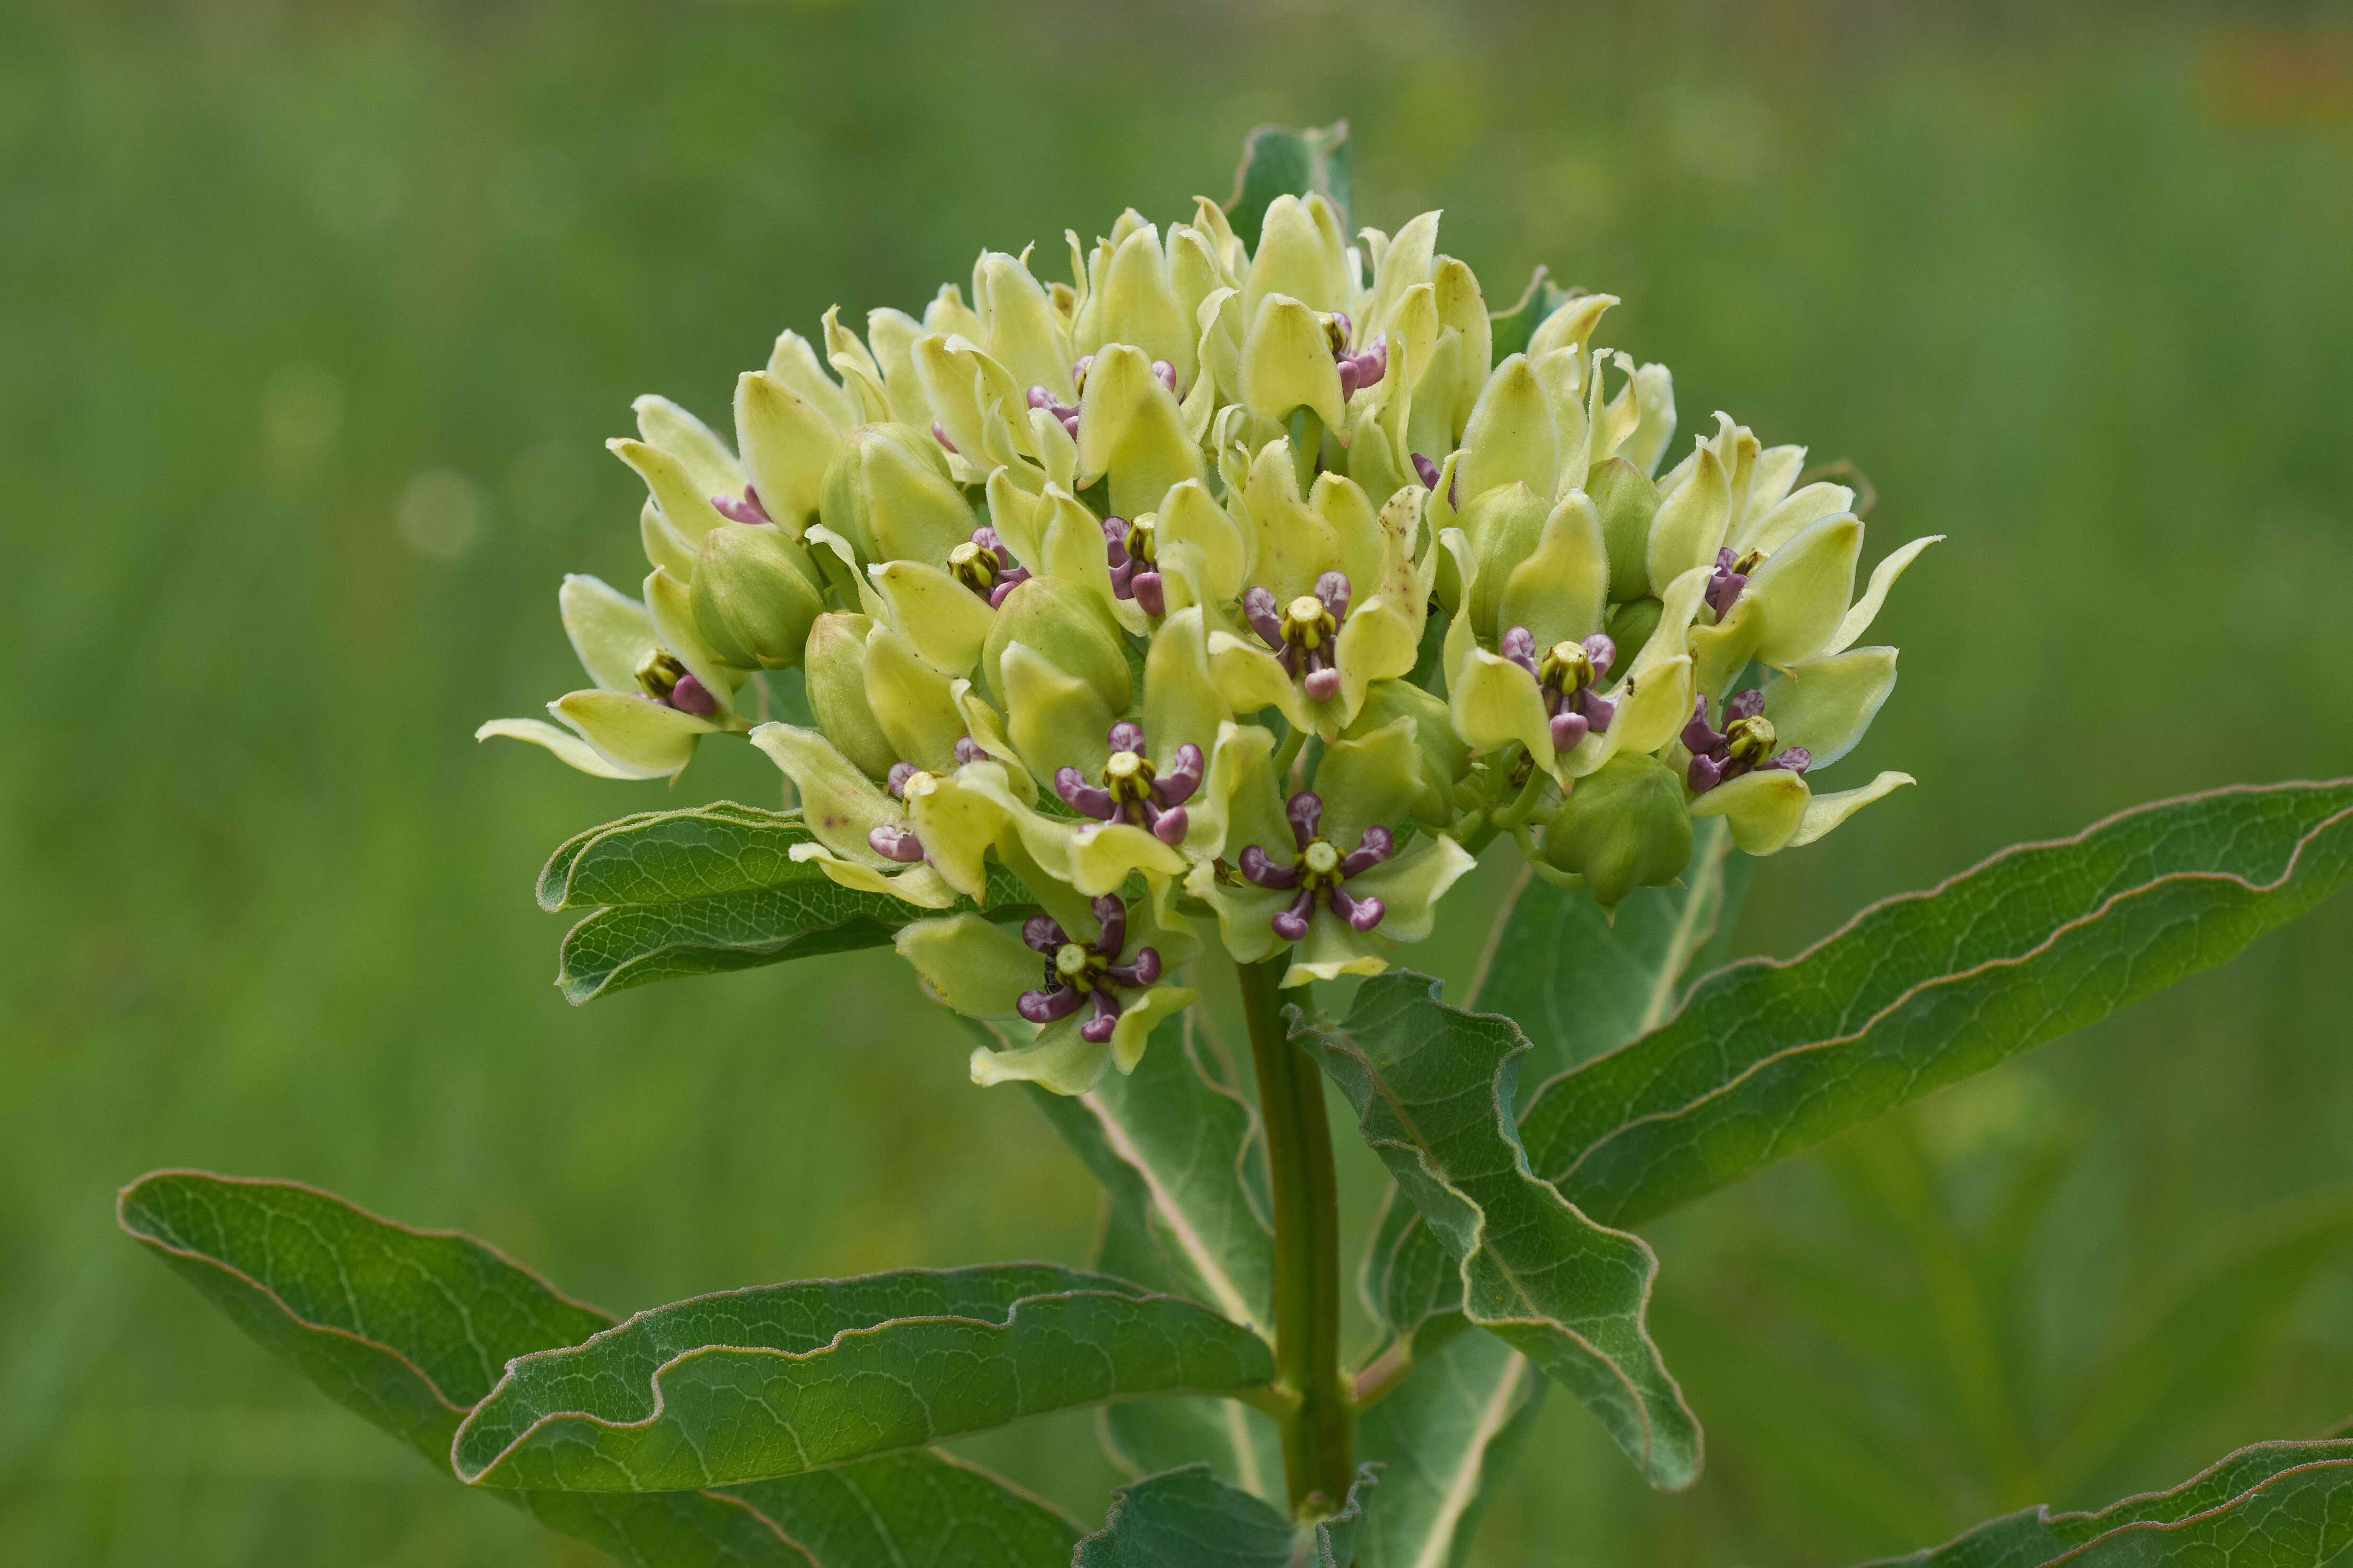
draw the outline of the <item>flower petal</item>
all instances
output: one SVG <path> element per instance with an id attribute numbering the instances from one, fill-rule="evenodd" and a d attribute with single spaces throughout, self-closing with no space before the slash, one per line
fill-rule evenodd
<path id="1" fill-rule="evenodd" d="M 543 747 L 573 768 L 596 776 L 628 780 L 662 777 L 674 769 L 648 770 L 626 765 L 607 757 L 576 735 L 540 720 L 510 719 L 486 721 L 474 732 L 477 742 L 498 736 L 518 739 Z"/>
<path id="2" fill-rule="evenodd" d="M 1799 827 L 1788 842 L 1788 847 L 1803 846 L 1826 835 L 1864 805 L 1916 781 L 1909 774 L 1897 772 L 1882 772 L 1872 784 L 1855 789 L 1814 796 L 1810 802 Z"/>
<path id="3" fill-rule="evenodd" d="M 942 918 L 917 921 L 902 929 L 895 939 L 896 952 L 914 968 L 932 995 L 960 1013 L 978 1018 L 1017 1017 L 1019 994 L 1040 985 L 1044 972 L 1039 954 L 1029 948 L 1014 930 L 972 912 Z"/>
<path id="4" fill-rule="evenodd" d="M 1352 894 L 1381 897 L 1387 908 L 1377 933 L 1398 942 L 1416 942 L 1427 938 L 1434 928 L 1437 902 L 1455 882 L 1475 867 L 1475 859 L 1450 836 L 1440 834 L 1422 836 L 1400 854 L 1349 880 L 1347 886 Z"/>
<path id="5" fill-rule="evenodd" d="M 1854 603 L 1817 657 L 1839 654 L 1852 646 L 1873 624 L 1895 580 L 1919 553 L 1929 545 L 1941 541 L 1946 536 L 1926 536 L 1905 543 L 1882 561 L 1873 573 L 1864 594 Z"/>
<path id="6" fill-rule="evenodd" d="M 1736 846 L 1751 855 L 1769 855 L 1787 846 L 1801 826 L 1811 795 L 1802 776 L 1783 769 L 1755 771 L 1722 784 L 1694 798 L 1690 808 L 1694 817 L 1719 816 L 1725 819 Z"/>
<path id="7" fill-rule="evenodd" d="M 634 694 L 641 690 L 636 671 L 646 655 L 658 649 L 659 641 L 644 605 L 594 576 L 569 574 L 559 591 L 559 608 L 564 627 L 586 673 L 600 689 Z"/>
<path id="8" fill-rule="evenodd" d="M 550 704 L 550 711 L 612 763 L 647 777 L 675 774 L 685 767 L 700 738 L 719 729 L 713 722 L 670 708 L 643 696 L 598 690 L 573 692 Z"/>
<path id="9" fill-rule="evenodd" d="M 1826 658 L 1810 659 L 1791 668 L 1766 688 L 1763 716 L 1774 724 L 1777 747 L 1802 747 L 1810 753 L 1810 769 L 1817 772 L 1843 757 L 1858 743 L 1896 683 L 1897 649 L 1887 647 L 1865 647 Z"/>
<path id="10" fill-rule="evenodd" d="M 904 560 L 870 566 L 869 573 L 890 612 L 890 619 L 929 663 L 952 675 L 968 675 L 977 662 L 994 616 L 987 602 L 941 566 Z"/>
<path id="11" fill-rule="evenodd" d="M 867 844 L 868 833 L 877 826 L 897 823 L 902 816 L 896 803 L 867 775 L 848 761 L 827 736 L 818 731 L 771 721 L 757 726 L 749 733 L 753 743 L 767 753 L 792 781 L 800 798 L 805 824 L 819 842 L 850 861 L 878 867 L 885 863 Z"/>
<path id="12" fill-rule="evenodd" d="M 1783 668 L 1819 652 L 1839 628 L 1852 599 L 1854 571 L 1863 535 L 1863 524 L 1851 514 L 1841 513 L 1812 523 L 1756 569 L 1742 597 L 1756 596 L 1763 607 L 1765 625 L 1755 656 L 1766 664 Z"/>
<path id="13" fill-rule="evenodd" d="M 1088 1093 L 1111 1060 L 1111 1042 L 1091 1043 L 1081 1033 L 1081 1014 L 1046 1026 L 1032 1044 L 997 1052 L 976 1047 L 970 1058 L 971 1079 L 982 1088 L 1012 1081 L 1034 1082 L 1052 1092 L 1069 1097 Z"/>

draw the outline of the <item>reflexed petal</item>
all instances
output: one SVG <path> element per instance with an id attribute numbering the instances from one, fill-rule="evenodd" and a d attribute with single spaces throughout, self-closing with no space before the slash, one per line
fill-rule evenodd
<path id="1" fill-rule="evenodd" d="M 1195 605 L 1168 615 L 1145 655 L 1143 722 L 1150 756 L 1156 769 L 1164 773 L 1174 763 L 1177 748 L 1188 742 L 1201 748 L 1206 757 L 1221 725 L 1233 712 L 1210 676 L 1202 610 Z"/>
<path id="2" fill-rule="evenodd" d="M 575 734 L 540 720 L 511 719 L 487 721 L 474 732 L 477 742 L 498 736 L 522 740 L 545 748 L 573 768 L 596 776 L 629 780 L 660 777 L 674 770 L 648 770 L 628 766 L 607 758 Z"/>
<path id="3" fill-rule="evenodd" d="M 1228 952 L 1240 963 L 1261 962 L 1284 944 L 1271 929 L 1271 919 L 1296 898 L 1293 893 L 1264 889 L 1244 880 L 1223 881 L 1217 878 L 1211 861 L 1198 861 L 1186 879 L 1187 889 L 1209 905 L 1219 921 L 1221 939 Z M 1286 828 L 1282 842 L 1288 847 L 1291 838 Z"/>
<path id="4" fill-rule="evenodd" d="M 1109 1042 L 1113 1063 L 1123 1074 L 1132 1073 L 1145 1053 L 1151 1032 L 1160 1021 L 1179 1013 L 1195 1000 L 1196 993 L 1189 987 L 1156 986 L 1140 994 L 1124 989 L 1119 994 L 1125 1005 Z"/>
<path id="5" fill-rule="evenodd" d="M 1372 680 L 1404 677 L 1414 669 L 1426 608 L 1426 596 L 1403 603 L 1385 594 L 1362 602 L 1341 626 L 1335 647 L 1335 660 L 1342 680 L 1341 693 L 1335 702 L 1315 705 L 1320 721 L 1330 729 L 1325 739 L 1354 721 Z"/>
<path id="6" fill-rule="evenodd" d="M 1862 524 L 1851 515 L 1841 514 L 1815 522 L 1763 563 L 1752 576 L 1742 597 L 1756 596 L 1764 607 L 1765 627 L 1755 656 L 1767 665 L 1785 667 L 1820 650 L 1839 627 L 1852 598 L 1854 572 L 1863 533 Z"/>
<path id="7" fill-rule="evenodd" d="M 1283 809 L 1289 788 L 1273 770 L 1274 739 L 1271 731 L 1254 725 L 1229 725 L 1221 727 L 1204 787 L 1197 797 L 1202 804 L 1196 816 L 1215 812 L 1223 823 L 1222 847 L 1218 852 L 1229 861 L 1238 860 L 1241 848 L 1254 844 L 1275 857 L 1289 857 L 1294 850 L 1293 833 Z M 1208 852 L 1204 846 L 1195 851 L 1207 858 Z"/>
<path id="8" fill-rule="evenodd" d="M 1254 319 L 1267 298 L 1284 295 L 1314 311 L 1346 310 L 1350 302 L 1345 241 L 1331 205 L 1320 198 L 1301 199 L 1288 194 L 1271 203 L 1263 216 L 1260 241 L 1251 258 L 1244 285 L 1244 310 Z"/>
<path id="9" fill-rule="evenodd" d="M 1897 649 L 1888 647 L 1865 647 L 1826 658 L 1810 659 L 1793 667 L 1767 686 L 1763 715 L 1774 724 L 1778 748 L 1802 747 L 1811 754 L 1810 770 L 1817 772 L 1843 757 L 1857 744 L 1896 683 Z"/>
<path id="10" fill-rule="evenodd" d="M 1838 654 L 1849 647 L 1868 630 L 1883 605 L 1889 590 L 1911 562 L 1929 545 L 1941 541 L 1946 536 L 1926 536 L 1905 543 L 1882 561 L 1873 573 L 1863 595 L 1852 606 L 1818 657 Z"/>
<path id="11" fill-rule="evenodd" d="M 1354 850 L 1365 827 L 1377 826 L 1396 831 L 1405 823 L 1422 790 L 1421 755 L 1415 738 L 1416 720 L 1403 716 L 1358 738 L 1327 742 L 1312 785 L 1325 805 L 1320 834 L 1344 851 Z"/>
<path id="12" fill-rule="evenodd" d="M 570 693 L 549 705 L 552 713 L 610 761 L 644 777 L 674 774 L 685 767 L 701 736 L 715 731 L 719 726 L 639 695 L 596 690 Z"/>
<path id="13" fill-rule="evenodd" d="M 1068 840 L 1068 863 L 1071 886 L 1090 897 L 1118 891 L 1131 873 L 1141 872 L 1148 877 L 1166 879 L 1182 876 L 1186 869 L 1186 858 L 1145 829 L 1129 824 L 1085 822 L 1075 826 Z"/>
<path id="14" fill-rule="evenodd" d="M 1540 650 L 1564 640 L 1578 640 L 1600 629 L 1608 600 L 1609 563 L 1599 511 L 1582 489 L 1572 489 L 1550 513 L 1533 555 L 1511 570 L 1498 604 L 1496 624 L 1499 632 L 1514 626 L 1527 626 Z"/>
<path id="15" fill-rule="evenodd" d="M 1280 984 L 1284 988 L 1304 985 L 1314 981 L 1335 979 L 1344 974 L 1375 975 L 1388 969 L 1387 945 L 1377 933 L 1362 933 L 1319 904 L 1311 917 L 1306 936 L 1293 949 L 1291 963 Z"/>
<path id="16" fill-rule="evenodd" d="M 1441 834 L 1419 837 L 1400 854 L 1349 880 L 1347 886 L 1352 894 L 1378 896 L 1388 908 L 1376 933 L 1400 942 L 1421 941 L 1433 931 L 1438 902 L 1455 882 L 1475 867 L 1475 859 L 1450 837 Z"/>
<path id="17" fill-rule="evenodd" d="M 771 518 L 796 539 L 800 536 L 820 509 L 826 470 L 842 444 L 837 429 L 814 404 L 768 374 L 754 372 L 740 376 L 735 399 L 735 415 L 744 468 Z"/>
<path id="18" fill-rule="evenodd" d="M 1810 793 L 1802 776 L 1782 769 L 1754 771 L 1725 783 L 1694 799 L 1690 810 L 1694 817 L 1719 816 L 1725 819 L 1735 845 L 1751 855 L 1770 855 L 1788 845 L 1807 814 Z"/>
<path id="19" fill-rule="evenodd" d="M 802 843 L 792 847 L 792 860 L 815 864 L 827 879 L 850 890 L 891 896 L 923 909 L 944 909 L 954 904 L 958 893 L 929 864 L 918 863 L 886 870 L 876 865 L 844 859 L 821 844 Z"/>
<path id="20" fill-rule="evenodd" d="M 1155 521 L 1155 538 L 1163 554 L 1173 545 L 1190 544 L 1200 550 L 1205 590 L 1219 601 L 1231 600 L 1240 595 L 1256 561 L 1255 532 L 1246 532 L 1198 479 L 1175 485 L 1163 499 Z"/>
<path id="21" fill-rule="evenodd" d="M 1472 647 L 1463 666 L 1456 669 L 1451 683 L 1450 708 L 1455 729 L 1474 752 L 1493 752 L 1516 741 L 1550 771 L 1556 769 L 1548 719 L 1535 679 L 1522 668 L 1483 649 Z"/>
<path id="22" fill-rule="evenodd" d="M 915 968 L 932 995 L 965 1016 L 985 1018 L 1015 1018 L 1021 993 L 1039 987 L 1044 972 L 1039 954 L 1026 946 L 1014 929 L 971 912 L 915 921 L 900 930 L 895 943 L 898 953 Z"/>
<path id="23" fill-rule="evenodd" d="M 839 432 L 846 432 L 861 419 L 856 400 L 826 373 L 810 343 L 797 333 L 788 331 L 778 336 L 766 367 L 766 374 L 810 403 Z"/>
<path id="24" fill-rule="evenodd" d="M 745 483 L 744 475 L 726 446 L 701 419 L 666 397 L 649 394 L 632 403 L 643 441 L 675 458 L 703 494 L 738 495 Z"/>
<path id="25" fill-rule="evenodd" d="M 1557 434 L 1548 398 L 1526 355 L 1515 353 L 1498 365 L 1479 394 L 1462 437 L 1460 495 L 1466 505 L 1492 489 L 1515 483 L 1525 483 L 1546 510 L 1550 508 L 1560 475 Z"/>
<path id="26" fill-rule="evenodd" d="M 1299 686 L 1265 647 L 1228 632 L 1211 631 L 1207 641 L 1212 679 L 1235 714 L 1245 719 L 1270 706 L 1275 708 L 1293 728 L 1311 729 L 1314 726 Z"/>
<path id="27" fill-rule="evenodd" d="M 1647 570 L 1651 584 L 1670 582 L 1694 567 L 1713 563 L 1729 521 L 1730 493 L 1727 477 L 1713 447 L 1700 446 L 1690 478 L 1662 500 L 1651 529 Z"/>
<path id="28" fill-rule="evenodd" d="M 1188 385 L 1194 378 L 1198 331 L 1171 287 L 1168 264 L 1151 225 L 1132 231 L 1118 246 L 1104 274 L 1099 304 L 1101 329 L 1098 343 L 1134 345 L 1145 361 L 1166 360 L 1176 368 L 1179 384 Z M 1089 378 L 1101 370 L 1103 363 L 1099 356 Z"/>
<path id="29" fill-rule="evenodd" d="M 770 721 L 755 727 L 749 736 L 792 781 L 800 799 L 805 823 L 818 841 L 850 861 L 875 867 L 885 863 L 868 845 L 867 835 L 874 826 L 900 820 L 901 809 L 883 790 L 843 756 L 831 741 L 817 731 Z"/>
<path id="30" fill-rule="evenodd" d="M 1347 415 L 1335 363 L 1325 331 L 1308 305 L 1280 292 L 1261 300 L 1241 348 L 1239 371 L 1240 401 L 1255 415 L 1282 425 L 1297 408 L 1309 407 L 1331 428 L 1344 427 Z"/>
<path id="31" fill-rule="evenodd" d="M 698 552 L 662 515 L 659 508 L 649 499 L 642 506 L 640 515 L 640 538 L 649 564 L 665 567 L 682 578 L 691 578 L 698 558 Z"/>
<path id="32" fill-rule="evenodd" d="M 1020 762 L 1005 730 L 1003 716 L 983 698 L 969 679 L 958 679 L 951 683 L 951 693 L 965 719 L 967 736 L 1005 769 L 1012 796 L 1025 805 L 1033 803 L 1037 795 L 1037 784 Z"/>
<path id="33" fill-rule="evenodd" d="M 1794 492 L 1760 515 L 1753 510 L 1736 537 L 1725 542 L 1744 552 L 1754 550 L 1770 552 L 1778 549 L 1812 522 L 1852 509 L 1855 493 L 1845 486 L 1818 481 Z"/>
<path id="34" fill-rule="evenodd" d="M 1029 647 L 1017 641 L 1005 647 L 1000 663 L 1002 688 L 1008 716 L 1008 732 L 1018 755 L 1034 778 L 1050 779 L 1058 768 L 1071 764 L 1092 777 L 1098 773 L 1108 753 L 1103 737 L 1118 713 L 1088 681 L 1065 674 Z"/>
<path id="35" fill-rule="evenodd" d="M 567 574 L 559 592 L 559 608 L 564 627 L 586 673 L 600 689 L 634 694 L 641 690 L 636 671 L 643 658 L 660 645 L 644 605 L 592 575 Z"/>
<path id="36" fill-rule="evenodd" d="M 1015 483 L 1010 469 L 999 468 L 986 481 L 990 524 L 1018 563 L 1033 571 L 1043 571 L 1044 523 L 1049 513 L 1043 496 L 1025 491 Z"/>
<path id="37" fill-rule="evenodd" d="M 1916 781 L 1909 774 L 1895 772 L 1882 772 L 1872 784 L 1855 789 L 1813 796 L 1795 834 L 1789 840 L 1789 847 L 1805 846 L 1825 836 L 1864 805 Z"/>
<path id="38" fill-rule="evenodd" d="M 710 492 L 702 488 L 681 461 L 657 447 L 638 440 L 619 438 L 607 441 L 607 447 L 637 471 L 645 481 L 652 499 L 669 521 L 692 546 L 699 546 L 702 537 L 723 520 L 709 502 Z"/>
<path id="39" fill-rule="evenodd" d="M 1004 770 L 998 763 L 969 764 L 953 773 L 917 774 L 905 783 L 906 811 L 930 861 L 951 888 L 977 900 L 986 889 L 986 857 L 1006 829 L 1014 803 L 1005 786 Z"/>
<path id="40" fill-rule="evenodd" d="M 1723 620 L 1713 626 L 1696 625 L 1690 629 L 1688 642 L 1694 659 L 1697 690 L 1715 700 L 1754 658 L 1766 629 L 1767 610 L 1763 599 L 1753 592 L 1744 592 Z"/>
<path id="41" fill-rule="evenodd" d="M 1107 474 L 1110 479 L 1110 505 L 1113 514 L 1130 518 L 1158 509 L 1171 486 L 1204 477 L 1200 447 L 1187 435 L 1175 395 L 1154 374 L 1145 353 L 1124 343 L 1111 343 L 1096 353 L 1081 396 L 1076 482 L 1083 489 Z"/>
<path id="42" fill-rule="evenodd" d="M 1671 372 L 1662 363 L 1644 363 L 1636 370 L 1632 384 L 1639 422 L 1620 445 L 1616 455 L 1626 459 L 1646 476 L 1654 474 L 1660 459 L 1672 438 L 1677 424 Z"/>
<path id="43" fill-rule="evenodd" d="M 1001 253 L 985 253 L 976 274 L 976 304 L 987 328 L 985 350 L 1009 372 L 1019 387 L 1043 384 L 1057 400 L 1067 405 L 1073 400 L 1070 369 L 1073 358 L 1067 335 L 1045 289 L 1017 258 Z"/>
<path id="44" fill-rule="evenodd" d="M 869 567 L 869 573 L 889 609 L 891 623 L 908 637 L 929 662 L 954 675 L 968 674 L 977 663 L 994 616 L 986 600 L 943 568 L 926 563 L 896 561 Z"/>
<path id="45" fill-rule="evenodd" d="M 1012 1081 L 1029 1081 L 1060 1095 L 1074 1096 L 1089 1092 L 1109 1064 L 1113 1047 L 1109 1042 L 1098 1044 L 1086 1041 L 1080 1031 L 1086 1011 L 1048 1026 L 1031 1044 L 997 1052 L 976 1047 L 970 1058 L 971 1079 L 982 1088 Z"/>

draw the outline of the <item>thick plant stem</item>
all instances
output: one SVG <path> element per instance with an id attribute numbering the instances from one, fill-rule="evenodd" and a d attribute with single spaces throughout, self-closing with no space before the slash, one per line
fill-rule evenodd
<path id="1" fill-rule="evenodd" d="M 1334 1159 L 1320 1072 L 1285 1037 L 1279 985 L 1289 962 L 1287 953 L 1261 963 L 1238 965 L 1264 1122 L 1275 1223 L 1274 1328 L 1278 1383 L 1293 1404 L 1280 1416 L 1289 1499 L 1295 1514 L 1303 1519 L 1326 1516 L 1343 1506 L 1352 1478 L 1352 1411 L 1339 1358 L 1342 1291 Z"/>

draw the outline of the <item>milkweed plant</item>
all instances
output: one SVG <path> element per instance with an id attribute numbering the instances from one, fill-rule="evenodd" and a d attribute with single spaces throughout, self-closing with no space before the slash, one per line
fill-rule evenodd
<path id="1" fill-rule="evenodd" d="M 1702 1430 L 1644 1321 L 1657 1261 L 1631 1226 L 2223 959 L 2353 876 L 2353 783 L 2240 787 L 2143 807 L 1873 908 L 1799 957 L 1689 973 L 1727 922 L 1753 858 L 1803 851 L 1913 779 L 1842 767 L 1897 683 L 1884 623 L 1928 537 L 1874 552 L 1854 488 L 1725 414 L 1681 419 L 1670 370 L 1608 346 L 1612 296 L 1535 280 L 1501 308 L 1427 215 L 1352 232 L 1345 128 L 1253 132 L 1234 194 L 1161 227 L 1132 209 L 1092 243 L 990 251 L 920 308 L 785 333 L 734 384 L 732 437 L 656 395 L 610 449 L 643 480 L 641 585 L 568 576 L 557 604 L 586 681 L 533 718 L 482 725 L 603 778 L 674 779 L 705 744 L 751 743 L 776 764 L 787 810 L 725 804 L 628 816 L 564 844 L 541 878 L 546 908 L 589 911 L 565 941 L 560 984 L 575 1003 L 652 981 L 889 945 L 969 1041 L 972 1081 L 1026 1090 L 1105 1189 L 1106 1223 L 1091 1268 L 1028 1262 L 757 1286 L 610 1320 L 463 1236 L 406 1229 L 303 1186 L 164 1171 L 124 1189 L 122 1225 L 330 1393 L 456 1476 L 630 1563 L 1428 1567 L 1468 1562 L 1478 1516 L 1550 1389 L 1583 1404 L 1653 1486 L 1681 1489 L 1701 1472 Z M 2261 1443 L 2173 1489 L 2093 1513 L 2008 1515 L 1906 1562 L 2317 1564 L 2353 1538 L 2353 1440 Z M 1089 1405 L 1129 1484 L 1081 1521 L 938 1447 L 1030 1416 Z M 1352 1281 L 1378 1332 L 1347 1343 L 1327 1079 L 1393 1181 Z M 1486 933 L 1479 973 L 1459 1007 L 1405 965 L 1442 924 Z M 1467 907 L 1462 879 L 1483 856 L 1514 864 L 1506 901 Z M 1251 1070 L 1220 1046 L 1206 995 L 1240 1000 Z"/>

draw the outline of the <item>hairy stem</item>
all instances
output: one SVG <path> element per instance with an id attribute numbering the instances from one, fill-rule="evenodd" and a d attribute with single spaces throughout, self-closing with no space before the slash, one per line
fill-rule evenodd
<path id="1" fill-rule="evenodd" d="M 1352 1479 L 1350 1388 L 1339 1364 L 1342 1291 L 1334 1159 L 1320 1073 L 1286 1037 L 1278 987 L 1288 963 L 1288 954 L 1237 968 L 1253 1053 L 1267 1148 L 1275 1224 L 1274 1328 L 1278 1383 L 1290 1404 L 1281 1419 L 1289 1500 L 1301 1518 L 1324 1517 L 1341 1508 Z"/>

